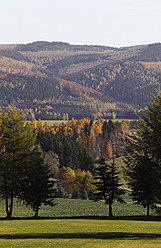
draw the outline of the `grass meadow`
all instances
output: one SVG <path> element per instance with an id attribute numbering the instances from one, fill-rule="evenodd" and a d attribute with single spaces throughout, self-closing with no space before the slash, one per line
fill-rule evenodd
<path id="1" fill-rule="evenodd" d="M 128 203 L 126 204 L 113 203 L 113 211 L 114 217 L 108 219 L 108 206 L 105 205 L 103 201 L 97 202 L 87 200 L 75 199 L 56 199 L 57 205 L 53 207 L 43 206 L 42 207 L 39 213 L 39 218 L 35 219 L 33 218 L 34 214 L 29 206 L 25 206 L 19 202 L 15 202 L 13 217 L 10 221 L 6 219 L 4 204 L 1 201 L 0 210 L 0 247 L 5 248 L 34 247 L 32 248 L 41 247 L 99 247 L 118 248 L 116 247 L 131 248 L 154 248 L 161 247 L 161 217 L 155 216 L 155 212 L 151 211 L 151 217 L 147 218 L 145 215 L 146 211 L 142 206 L 132 204 L 128 194 L 128 193 L 124 196 Z"/>
<path id="2" fill-rule="evenodd" d="M 20 220 L 0 220 L 0 248 L 13 248 L 26 247 L 33 248 L 48 247 L 46 248 L 55 247 L 90 247 L 95 248 L 102 247 L 115 248 L 119 247 L 128 248 L 157 248 L 161 247 L 161 222 L 156 220 L 150 221 L 136 220 L 102 219 L 35 219 L 37 220 L 30 219 Z"/>

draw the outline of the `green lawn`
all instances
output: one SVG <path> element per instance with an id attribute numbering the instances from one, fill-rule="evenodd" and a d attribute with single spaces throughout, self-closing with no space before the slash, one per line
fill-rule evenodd
<path id="1" fill-rule="evenodd" d="M 6 248 L 13 247 L 11 248 L 28 247 L 32 248 L 48 247 L 46 248 L 55 247 L 97 247 L 95 248 L 102 247 L 115 248 L 119 247 L 128 248 L 156 248 L 161 247 L 161 225 L 160 221 L 122 220 L 117 220 L 73 219 L 54 219 L 42 220 L 36 219 L 38 220 L 0 220 L 0 248 Z"/>
<path id="2" fill-rule="evenodd" d="M 102 247 L 115 248 L 119 247 L 128 248 L 154 248 L 161 247 L 161 218 L 155 216 L 155 212 L 149 212 L 152 216 L 149 218 L 145 216 L 146 211 L 142 206 L 133 204 L 127 191 L 124 199 L 129 203 L 125 204 L 113 203 L 113 213 L 115 217 L 108 219 L 108 208 L 103 201 L 97 202 L 87 200 L 73 199 L 56 199 L 57 205 L 53 207 L 43 206 L 40 211 L 38 220 L 31 218 L 34 214 L 30 207 L 25 206 L 20 203 L 15 203 L 13 215 L 13 219 L 9 220 L 5 219 L 5 210 L 4 205 L 1 201 L 0 210 L 0 247 L 5 248 L 34 247 L 32 248 L 48 247 L 46 248 L 54 247 Z"/>

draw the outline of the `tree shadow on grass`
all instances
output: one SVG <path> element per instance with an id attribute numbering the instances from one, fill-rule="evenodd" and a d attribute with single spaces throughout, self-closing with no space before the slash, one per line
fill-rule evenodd
<path id="1" fill-rule="evenodd" d="M 20 217 L 4 218 L 0 218 L 0 221 L 5 220 L 59 220 L 63 219 L 63 220 L 67 219 L 72 220 L 72 219 L 74 220 L 78 219 L 79 220 L 83 219 L 82 220 L 116 220 L 138 221 L 161 221 L 161 216 L 115 216 L 111 217 L 105 216 L 63 216 L 61 217 L 36 217 L 38 218 L 32 217 Z"/>
<path id="2" fill-rule="evenodd" d="M 151 233 L 137 233 L 117 232 L 99 232 L 95 233 L 96 232 L 92 233 L 36 233 L 32 234 L 28 233 L 18 234 L 6 234 L 0 235 L 0 239 L 45 239 L 93 239 L 118 240 L 143 240 L 157 239 L 161 239 L 161 234 Z"/>

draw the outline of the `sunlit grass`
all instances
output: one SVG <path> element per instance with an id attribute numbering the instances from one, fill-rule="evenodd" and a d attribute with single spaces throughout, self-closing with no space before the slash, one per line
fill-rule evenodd
<path id="1" fill-rule="evenodd" d="M 48 217 L 52 218 L 63 217 L 93 217 L 91 216 L 100 217 L 107 217 L 108 215 L 108 206 L 103 202 L 105 201 L 96 201 L 76 199 L 66 199 L 58 198 L 54 200 L 57 202 L 57 205 L 53 207 L 47 206 L 42 205 L 39 211 L 39 216 L 42 217 Z M 127 190 L 125 195 L 124 196 L 124 200 L 128 203 L 126 204 L 114 203 L 113 206 L 113 215 L 118 217 L 123 216 L 142 216 L 146 215 L 146 210 L 143 206 L 135 204 L 133 204 L 128 192 Z M 13 217 L 27 218 L 25 217 L 33 217 L 34 213 L 30 207 L 31 206 L 26 206 L 21 203 L 17 203 L 16 200 L 14 204 Z M 4 218 L 6 216 L 4 203 L 1 202 L 0 209 L 0 218 Z M 155 211 L 151 210 L 150 214 L 152 215 L 156 215 Z"/>
<path id="2" fill-rule="evenodd" d="M 160 221 L 151 221 L 117 220 L 99 220 L 89 219 L 85 220 L 81 219 L 61 219 L 41 220 L 4 220 L 0 222 L 0 247 L 4 248 L 15 247 L 31 247 L 29 248 L 36 247 L 110 247 L 114 248 L 119 247 L 130 248 L 128 247 L 146 248 L 161 247 L 161 225 Z"/>

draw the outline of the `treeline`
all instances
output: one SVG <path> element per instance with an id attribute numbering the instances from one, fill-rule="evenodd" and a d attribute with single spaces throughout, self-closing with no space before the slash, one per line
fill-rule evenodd
<path id="1" fill-rule="evenodd" d="M 60 153 L 62 149 L 56 148 L 59 142 L 67 142 L 76 144 L 75 142 L 82 144 L 88 151 L 93 158 L 100 158 L 101 154 L 108 158 L 111 153 L 113 148 L 111 142 L 115 142 L 115 154 L 117 150 L 117 156 L 121 155 L 121 145 L 122 147 L 121 141 L 125 133 L 130 129 L 136 128 L 140 124 L 136 121 L 127 122 L 124 120 L 121 122 L 116 122 L 116 123 L 112 120 L 98 119 L 95 123 L 92 119 L 78 119 L 80 120 L 73 119 L 65 123 L 55 123 L 54 125 L 50 125 L 48 121 L 44 123 L 40 120 L 36 121 L 35 119 L 30 122 L 30 129 L 36 133 L 38 133 L 38 138 L 42 138 L 42 142 L 45 141 L 42 144 L 43 149 L 47 151 L 51 148 L 51 142 L 54 142 L 55 150 L 56 153 Z M 78 167 L 84 170 L 86 167 Z M 63 162 L 61 168 L 65 165 Z M 73 153 L 71 150 L 71 157 Z M 69 148 L 71 145 L 69 143 Z"/>
<path id="2" fill-rule="evenodd" d="M 112 204 L 116 201 L 121 203 L 125 203 L 123 197 L 125 192 L 120 181 L 120 173 L 117 169 L 115 162 L 115 158 L 120 155 L 126 155 L 124 160 L 126 165 L 124 175 L 130 190 L 133 201 L 147 208 L 147 216 L 150 212 L 150 208 L 159 209 L 160 199 L 160 177 L 161 173 L 160 164 L 161 160 L 160 155 L 160 117 L 161 95 L 160 91 L 152 103 L 147 109 L 146 114 L 136 134 L 128 134 L 129 127 L 124 119 L 120 124 L 116 125 L 112 120 L 98 120 L 96 123 L 89 119 L 73 120 L 66 124 L 62 123 L 59 125 L 51 126 L 46 122 L 44 126 L 40 119 L 37 123 L 35 119 L 30 124 L 26 124 L 24 118 L 17 109 L 13 106 L 6 112 L 0 111 L 0 195 L 5 202 L 7 217 L 11 218 L 13 213 L 14 199 L 16 198 L 31 206 L 35 213 L 36 218 L 42 204 L 47 204 L 53 206 L 57 203 L 53 200 L 57 197 L 66 197 L 99 200 L 104 200 L 109 207 L 109 216 L 112 216 Z M 96 160 L 94 165 L 92 157 Z M 88 152 L 93 156 L 91 157 Z"/>
<path id="3" fill-rule="evenodd" d="M 0 110 L 0 196 L 5 202 L 5 206 L 7 217 L 10 218 L 12 217 L 14 204 L 14 199 L 16 198 L 22 201 L 27 205 L 30 205 L 34 212 L 37 218 L 39 209 L 43 203 L 53 206 L 56 204 L 54 200 L 56 188 L 55 187 L 56 182 L 53 179 L 53 178 L 50 166 L 47 163 L 46 165 L 40 145 L 35 145 L 36 137 L 29 129 L 29 126 L 25 122 L 23 116 L 18 112 L 13 105 L 10 110 L 5 113 Z"/>

